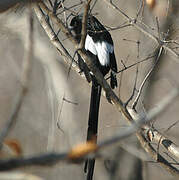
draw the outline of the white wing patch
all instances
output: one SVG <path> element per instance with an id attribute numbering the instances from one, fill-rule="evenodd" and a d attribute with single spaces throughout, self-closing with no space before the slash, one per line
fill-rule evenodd
<path id="1" fill-rule="evenodd" d="M 110 61 L 109 57 L 109 53 L 112 53 L 114 49 L 112 45 L 108 43 L 103 41 L 104 42 L 99 42 L 95 43 L 96 48 L 97 52 L 97 55 L 99 60 L 101 64 L 101 65 L 105 66 L 109 65 Z"/>
<path id="2" fill-rule="evenodd" d="M 97 51 L 95 45 L 95 44 L 92 39 L 89 35 L 86 36 L 85 45 L 85 49 L 88 50 L 95 55 L 97 55 Z"/>
<path id="3" fill-rule="evenodd" d="M 109 65 L 110 61 L 109 57 L 109 53 L 113 53 L 114 49 L 113 45 L 110 44 L 106 42 L 105 41 L 101 42 L 94 43 L 93 39 L 88 35 L 86 37 L 85 45 L 85 49 L 88 50 L 95 55 L 97 55 L 101 65 L 104 66 L 105 66 Z"/>

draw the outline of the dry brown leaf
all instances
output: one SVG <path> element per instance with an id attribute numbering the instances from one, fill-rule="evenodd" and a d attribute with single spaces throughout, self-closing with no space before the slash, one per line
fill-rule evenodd
<path id="1" fill-rule="evenodd" d="M 22 154 L 22 149 L 20 144 L 17 140 L 13 139 L 6 139 L 4 142 L 0 152 L 0 157 L 3 158 L 7 158 L 17 156 L 21 156 Z"/>
<path id="2" fill-rule="evenodd" d="M 87 153 L 93 152 L 97 150 L 97 146 L 96 143 L 95 143 L 92 141 L 88 141 L 88 142 L 81 144 L 78 145 L 73 148 L 68 155 L 69 158 L 72 159 L 77 159 L 83 156 L 89 154 Z"/>
<path id="3" fill-rule="evenodd" d="M 146 0 L 146 4 L 150 7 L 149 8 L 153 9 L 154 8 L 156 4 L 156 0 Z"/>

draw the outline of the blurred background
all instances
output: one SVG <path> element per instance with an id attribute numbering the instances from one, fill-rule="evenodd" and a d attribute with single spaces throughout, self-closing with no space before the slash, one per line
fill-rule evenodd
<path id="1" fill-rule="evenodd" d="M 8 135 L 7 140 L 13 140 L 22 148 L 21 156 L 27 156 L 52 151 L 63 152 L 68 150 L 75 145 L 86 140 L 86 136 L 90 93 L 90 86 L 79 74 L 72 69 L 68 78 L 67 77 L 69 67 L 64 61 L 60 54 L 51 43 L 36 17 L 34 12 L 34 56 L 31 60 L 32 66 L 28 83 L 28 91 L 23 100 L 22 106 L 18 114 L 17 121 Z M 0 16 L 0 108 L 0 131 L 2 130 L 11 112 L 18 92 L 20 87 L 20 79 L 22 71 L 22 62 L 27 51 L 27 38 L 28 26 L 27 9 L 22 6 L 16 10 L 4 12 Z M 159 178 L 166 180 L 172 180 L 176 179 L 150 158 L 141 148 L 135 136 L 133 136 L 115 145 L 103 150 L 101 158 L 96 161 L 94 179 L 102 180 L 112 179 L 111 172 L 117 158 L 118 164 L 115 178 L 125 180 L 139 179 L 149 180 Z M 114 43 L 116 56 L 119 70 L 148 57 L 155 52 L 157 46 L 152 39 L 131 26 L 119 28 L 127 22 L 118 12 L 113 9 L 104 1 L 92 1 L 93 6 L 92 13 L 107 27 L 115 30 L 110 30 Z M 117 7 L 130 17 L 136 18 L 140 22 L 144 22 L 146 31 L 167 40 L 173 40 L 177 43 L 168 43 L 169 46 L 178 53 L 178 34 L 179 23 L 178 12 L 179 2 L 176 0 L 171 1 L 165 0 L 148 1 L 128 0 L 121 0 L 119 1 L 113 1 Z M 166 52 L 161 56 L 157 65 L 149 81 L 147 82 L 137 106 L 138 112 L 146 112 L 153 107 L 165 97 L 172 89 L 178 85 L 178 74 L 179 64 L 172 55 Z M 51 167 L 27 167 L 22 169 L 14 170 L 16 172 L 23 172 L 32 174 L 46 180 L 59 180 L 85 179 L 85 175 L 83 171 L 84 164 L 75 164 L 59 163 Z M 98 141 L 101 141 L 113 136 L 128 125 L 121 113 L 110 104 L 102 97 L 100 106 L 99 129 Z M 128 100 L 133 91 L 137 67 L 138 67 L 137 88 L 138 89 L 144 78 L 155 62 L 156 58 L 150 59 L 124 71 L 124 72 L 117 75 L 120 86 L 115 91 L 124 102 Z M 177 98 L 160 116 L 153 120 L 152 124 L 155 128 L 177 144 L 179 144 L 178 122 L 179 112 L 178 110 L 179 102 Z M 59 10 L 59 17 L 68 24 L 72 16 L 66 19 L 71 12 L 83 12 L 83 6 L 82 1 L 73 1 L 65 0 L 63 3 L 63 8 Z M 71 42 L 60 32 L 58 37 L 73 57 L 74 52 L 74 48 Z M 175 162 L 165 154 L 165 150 L 159 147 L 159 151 L 167 157 L 170 162 Z M 48 0 L 46 1 L 47 7 L 52 8 Z M 51 24 L 55 31 L 58 32 L 57 28 Z M 0 175 L 0 180 L 6 178 Z M 175 123 L 176 123 L 172 128 L 167 129 Z M 158 145 L 153 144 L 155 148 Z"/>

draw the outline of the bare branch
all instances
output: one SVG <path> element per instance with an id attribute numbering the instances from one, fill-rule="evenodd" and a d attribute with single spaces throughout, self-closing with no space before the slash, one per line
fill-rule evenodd
<path id="1" fill-rule="evenodd" d="M 33 30 L 34 32 L 33 23 L 33 17 L 32 10 L 33 9 L 29 8 L 29 24 L 28 41 L 28 49 L 25 55 L 22 69 L 21 82 L 21 86 L 19 91 L 16 97 L 15 102 L 13 106 L 12 110 L 4 128 L 3 128 L 1 133 L 0 134 L 0 143 L 2 146 L 2 143 L 16 122 L 19 111 L 23 102 L 23 100 L 26 94 L 28 86 L 28 82 L 31 69 L 31 60 L 33 56 L 33 47 L 34 43 Z"/>
<path id="2" fill-rule="evenodd" d="M 135 94 L 137 82 L 138 74 L 138 65 L 136 69 L 136 74 L 134 82 L 134 84 L 131 96 L 129 98 L 125 104 L 127 107 L 129 103 L 133 98 Z"/>
<path id="3" fill-rule="evenodd" d="M 110 7 L 114 9 L 121 15 L 126 19 L 130 22 L 129 23 L 141 32 L 147 36 L 154 41 L 157 45 L 161 46 L 167 51 L 175 58 L 173 58 L 178 64 L 179 62 L 179 54 L 178 54 L 170 48 L 164 43 L 164 40 L 162 40 L 148 32 L 143 28 L 141 23 L 140 23 L 135 19 L 133 19 L 128 16 L 122 11 L 113 3 L 112 2 L 112 1 L 109 2 L 108 0 L 104 0 L 104 2 L 110 6 Z"/>
<path id="4" fill-rule="evenodd" d="M 80 162 L 80 161 L 85 159 L 86 156 L 90 153 L 94 152 L 98 152 L 102 149 L 121 140 L 133 134 L 145 123 L 150 121 L 155 117 L 159 115 L 179 94 L 179 89 L 176 88 L 170 92 L 167 97 L 164 98 L 158 105 L 158 106 L 149 111 L 149 113 L 145 116 L 146 115 L 141 115 L 137 120 L 135 115 L 134 119 L 135 118 L 136 119 L 136 123 L 134 123 L 128 127 L 124 130 L 119 132 L 118 135 L 104 141 L 98 143 L 98 145 L 97 145 L 92 142 L 88 142 L 83 144 L 79 144 L 71 149 L 70 151 L 62 153 L 49 153 L 22 158 L 14 158 L 7 160 L 0 160 L 0 171 L 6 171 L 8 170 L 26 166 L 40 166 L 50 166 L 55 164 L 59 162 L 59 161 L 74 162 Z M 153 150 L 153 158 L 172 173 L 174 175 L 179 178 L 179 174 L 177 169 L 175 168 L 164 159 L 161 155 L 157 154 L 156 154 L 155 150 L 151 147 Z M 173 143 L 170 147 L 168 146 L 171 141 L 166 141 L 166 139 L 162 139 L 163 144 L 167 146 L 171 151 L 169 152 L 172 152 L 174 148 L 178 148 Z M 156 135 L 159 139 L 161 139 L 161 135 Z M 130 109 L 131 113 L 134 110 Z M 147 145 L 146 143 L 142 145 Z"/>
<path id="5" fill-rule="evenodd" d="M 124 105 L 124 104 L 116 95 L 112 90 L 106 81 L 103 77 L 103 76 L 98 69 L 93 63 L 92 59 L 82 50 L 78 49 L 78 45 L 77 41 L 76 41 L 68 30 L 60 19 L 59 19 L 46 7 L 44 3 L 39 3 L 41 8 L 47 13 L 53 22 L 54 23 L 58 26 L 58 28 L 62 30 L 62 31 L 69 39 L 75 46 L 78 51 L 78 52 L 83 59 L 84 59 L 86 63 L 97 79 L 98 81 L 109 96 L 114 105 L 118 108 L 117 109 L 121 111 L 128 121 L 133 122 L 133 119 L 128 111 Z M 136 134 L 138 138 L 144 149 L 148 152 L 149 152 L 152 157 L 153 158 L 161 163 L 162 166 L 176 176 L 178 176 L 178 171 L 167 162 L 163 157 L 158 155 L 154 148 L 149 144 L 146 139 L 141 132 L 137 132 Z M 155 111 L 154 115 L 156 113 Z"/>
<path id="6" fill-rule="evenodd" d="M 145 84 L 155 68 L 157 63 L 158 63 L 158 59 L 159 60 L 161 55 L 162 55 L 163 50 L 162 46 L 159 50 L 159 52 L 157 56 L 156 60 L 151 69 L 147 74 L 144 79 L 143 82 L 142 82 L 137 95 L 132 105 L 132 109 L 135 109 L 141 94 L 142 94 L 142 91 Z"/>
<path id="7" fill-rule="evenodd" d="M 34 6 L 34 10 L 41 24 L 49 38 L 51 42 L 63 56 L 64 59 L 67 64 L 72 66 L 74 69 L 75 70 L 78 72 L 80 71 L 77 64 L 73 59 L 73 58 L 69 53 L 67 50 L 60 41 L 53 30 L 52 30 L 51 26 L 50 26 L 42 12 L 38 6 Z"/>
<path id="8" fill-rule="evenodd" d="M 91 0 L 88 0 L 87 4 L 85 4 L 85 8 L 82 21 L 82 27 L 81 36 L 81 40 L 79 46 L 80 49 L 83 49 L 85 45 L 85 41 L 87 33 L 86 31 L 87 31 L 86 27 L 88 15 L 88 10 L 89 12 Z"/>
<path id="9" fill-rule="evenodd" d="M 93 61 L 83 50 L 79 49 L 78 48 L 78 43 L 74 38 L 72 35 L 65 26 L 62 21 L 55 16 L 45 5 L 44 3 L 39 3 L 41 8 L 48 14 L 51 19 L 63 32 L 70 40 L 76 47 L 76 49 L 80 55 L 85 61 L 88 66 L 95 76 L 100 84 L 101 84 L 103 88 L 109 96 L 110 97 L 112 102 L 116 105 L 117 109 L 120 109 L 131 122 L 132 120 L 132 118 L 131 118 L 129 113 L 126 110 L 123 105 L 123 103 L 116 95 L 112 90 L 108 83 L 106 81 L 101 73 L 93 62 Z M 36 5 L 35 8 L 38 8 Z"/>
<path id="10" fill-rule="evenodd" d="M 48 166 L 53 163 L 55 163 L 59 161 L 64 160 L 67 156 L 67 154 L 65 153 L 58 154 L 56 153 L 45 153 L 47 154 L 43 154 L 30 157 L 22 158 L 14 158 L 6 160 L 0 160 L 0 171 L 5 171 L 21 167 L 30 166 L 36 166 L 34 165 L 43 166 Z"/>
<path id="11" fill-rule="evenodd" d="M 167 138 L 156 130 L 152 128 L 147 132 L 150 142 L 155 142 L 160 144 L 161 145 L 166 148 L 166 150 L 176 157 L 179 158 L 179 147 L 173 142 L 169 139 Z"/>
<path id="12" fill-rule="evenodd" d="M 161 100 L 156 107 L 152 108 L 146 115 L 144 114 L 139 114 L 133 109 L 128 107 L 128 111 L 135 121 L 132 125 L 125 129 L 124 132 L 121 131 L 119 136 L 116 136 L 114 139 L 112 136 L 111 140 L 106 141 L 101 143 L 101 145 L 99 142 L 99 147 L 100 145 L 102 146 L 112 142 L 114 143 L 121 139 L 125 137 L 127 137 L 132 134 L 136 132 L 140 127 L 146 131 L 152 129 L 147 125 L 141 126 L 144 124 L 146 124 L 159 115 L 167 108 L 169 104 L 173 102 L 173 101 L 179 94 L 179 90 L 178 88 L 174 88 L 166 97 Z"/>

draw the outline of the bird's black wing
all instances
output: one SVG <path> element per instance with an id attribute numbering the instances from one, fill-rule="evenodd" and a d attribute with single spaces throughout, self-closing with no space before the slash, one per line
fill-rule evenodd
<path id="1" fill-rule="evenodd" d="M 117 70 L 117 65 L 115 56 L 114 52 L 112 53 L 110 53 L 110 63 L 111 73 L 111 77 L 110 84 L 112 89 L 115 89 L 113 88 L 117 87 L 117 80 L 116 76 Z"/>
<path id="2" fill-rule="evenodd" d="M 93 38 L 94 42 L 98 42 L 97 41 L 101 42 L 103 41 L 108 43 L 112 45 L 110 46 L 113 46 L 113 42 L 112 38 L 110 34 L 107 30 L 94 16 L 90 16 L 88 19 L 87 24 L 88 28 L 87 29 L 88 34 Z M 113 52 L 109 52 L 110 65 L 111 73 L 111 77 L 110 84 L 112 89 L 115 89 L 113 88 L 117 87 L 117 77 L 116 79 L 117 68 L 116 57 L 115 59 L 114 49 Z"/>
<path id="3" fill-rule="evenodd" d="M 88 34 L 93 38 L 94 42 L 100 41 L 99 42 L 105 41 L 112 45 L 113 45 L 113 42 L 110 34 L 107 30 L 98 20 L 98 19 L 93 16 L 89 16 L 88 18 L 87 25 L 87 34 Z"/>

